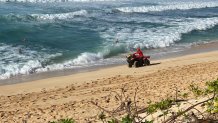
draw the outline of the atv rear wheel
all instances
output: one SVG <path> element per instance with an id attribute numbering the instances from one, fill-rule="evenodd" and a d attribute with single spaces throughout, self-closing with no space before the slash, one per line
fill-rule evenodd
<path id="1" fill-rule="evenodd" d="M 132 63 L 128 63 L 128 67 L 131 68 L 132 68 Z"/>
<path id="2" fill-rule="evenodd" d="M 139 61 L 135 61 L 134 64 L 135 68 L 139 67 Z"/>

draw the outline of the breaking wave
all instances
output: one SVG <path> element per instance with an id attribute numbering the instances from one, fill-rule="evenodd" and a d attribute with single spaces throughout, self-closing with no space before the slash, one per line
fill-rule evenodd
<path id="1" fill-rule="evenodd" d="M 135 48 L 139 47 L 148 49 L 151 48 L 166 47 L 171 45 L 172 44 L 181 40 L 183 34 L 186 34 L 192 32 L 190 31 L 199 30 L 206 30 L 212 28 L 218 24 L 218 17 L 213 17 L 215 18 L 204 18 L 200 19 L 194 18 L 188 18 L 183 20 L 179 20 L 171 22 L 168 23 L 169 28 L 163 27 L 146 28 L 140 27 L 132 27 L 120 29 L 119 27 L 115 27 L 111 28 L 106 31 L 101 33 L 102 38 L 107 39 L 113 39 L 113 37 L 117 37 L 121 42 L 125 43 L 128 48 L 128 49 Z"/>
<path id="2" fill-rule="evenodd" d="M 32 14 L 31 16 L 39 20 L 55 20 L 53 19 L 63 20 L 73 18 L 76 16 L 86 16 L 88 14 L 86 10 L 81 10 L 79 11 L 71 12 L 67 13 L 53 14 Z"/>
<path id="3" fill-rule="evenodd" d="M 38 3 L 46 3 L 61 2 L 93 2 L 108 1 L 118 1 L 116 0 L 0 0 L 0 2 L 23 2 Z"/>
<path id="4" fill-rule="evenodd" d="M 187 2 L 183 3 L 180 3 L 164 5 L 150 6 L 131 7 L 123 7 L 117 8 L 115 9 L 121 12 L 130 13 L 135 13 L 133 12 L 139 13 L 156 12 L 164 11 L 169 10 L 183 10 L 196 9 L 209 8 L 214 7 L 218 7 L 218 2 L 198 2 L 200 3 L 192 2 Z"/>
<path id="5" fill-rule="evenodd" d="M 50 60 L 54 59 L 54 58 L 62 56 L 62 53 L 48 54 L 50 53 L 44 52 L 40 52 L 32 50 L 29 49 L 22 46 L 15 46 L 3 44 L 0 44 L 0 52 L 2 55 L 0 59 L 0 79 L 7 79 L 15 76 L 22 75 L 27 75 L 35 73 L 58 70 L 73 68 L 89 67 L 95 65 L 100 65 L 111 64 L 116 63 L 120 61 L 120 59 L 115 59 L 111 61 L 111 58 L 107 59 L 105 59 L 107 55 L 109 55 L 114 52 L 113 50 L 117 48 L 119 49 L 121 47 L 117 46 L 113 46 L 113 48 L 104 50 L 103 52 L 94 53 L 86 52 L 82 53 L 74 59 L 62 62 L 63 63 L 55 63 Z"/>
<path id="6" fill-rule="evenodd" d="M 32 50 L 29 49 L 22 46 L 15 46 L 3 44 L 1 42 L 0 47 L 0 51 L 1 55 L 0 60 L 0 79 L 6 79 L 14 76 L 28 74 L 26 75 L 33 73 L 38 72 L 40 68 L 45 68 L 48 63 L 51 59 L 62 55 L 61 53 L 49 54 L 43 52 L 39 52 Z"/>
<path id="7" fill-rule="evenodd" d="M 52 20 L 63 20 L 72 19 L 78 17 L 84 17 L 88 15 L 88 12 L 85 10 L 81 10 L 77 11 L 65 13 L 53 14 L 34 14 L 24 15 L 12 14 L 4 15 L 0 16 L 0 20 L 1 18 L 3 19 L 15 21 L 32 21 L 36 20 L 40 21 L 49 20 L 47 21 Z"/>

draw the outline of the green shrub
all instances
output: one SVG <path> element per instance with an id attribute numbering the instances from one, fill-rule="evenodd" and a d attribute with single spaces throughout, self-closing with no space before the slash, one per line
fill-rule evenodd
<path id="1" fill-rule="evenodd" d="M 71 119 L 61 119 L 57 121 L 48 122 L 51 123 L 75 123 L 75 121 L 74 120 L 70 118 Z"/>
<path id="2" fill-rule="evenodd" d="M 153 104 L 149 104 L 146 110 L 146 111 L 148 114 L 152 114 L 156 112 L 158 110 L 165 110 L 171 107 L 173 102 L 174 101 L 170 99 L 166 99 L 164 100 L 163 100 L 159 102 L 157 102 Z"/>

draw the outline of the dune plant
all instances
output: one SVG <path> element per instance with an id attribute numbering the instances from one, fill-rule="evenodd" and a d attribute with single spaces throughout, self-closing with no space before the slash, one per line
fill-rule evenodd
<path id="1" fill-rule="evenodd" d="M 153 121 L 146 120 L 149 115 L 152 115 L 158 111 L 162 111 L 163 114 L 159 116 L 164 116 L 164 120 L 163 123 L 170 123 L 175 121 L 180 118 L 180 119 L 193 120 L 193 119 L 197 122 L 205 121 L 208 122 L 212 122 L 218 119 L 218 80 L 214 80 L 216 81 L 206 82 L 206 87 L 202 89 L 195 85 L 190 85 L 189 89 L 190 89 L 191 93 L 197 97 L 206 97 L 208 98 L 203 101 L 199 102 L 195 104 L 193 104 L 185 109 L 179 109 L 180 105 L 180 103 L 185 101 L 187 101 L 183 99 L 186 98 L 190 95 L 187 93 L 183 93 L 179 94 L 177 88 L 176 91 L 176 97 L 173 99 L 169 99 L 171 98 L 164 99 L 159 102 L 152 103 L 151 101 L 148 102 L 148 106 L 144 108 L 139 108 L 136 103 L 136 99 L 137 89 L 136 90 L 133 101 L 129 97 L 124 93 L 128 91 L 123 88 L 121 90 L 121 94 L 116 93 L 115 91 L 116 95 L 115 98 L 121 102 L 119 106 L 115 110 L 109 111 L 101 107 L 96 103 L 94 102 L 91 103 L 96 106 L 112 117 L 110 120 L 106 120 L 107 118 L 106 114 L 100 114 L 99 117 L 103 122 L 104 123 L 152 123 Z M 203 119 L 199 119 L 193 112 L 191 113 L 187 113 L 193 110 L 197 110 L 195 107 L 199 105 L 208 107 L 207 108 L 207 113 L 198 110 L 198 111 L 202 116 L 204 113 Z M 177 106 L 179 110 L 177 112 L 169 113 L 169 110 L 173 105 Z M 124 111 L 126 115 L 122 115 L 124 116 L 120 118 L 117 118 L 117 114 L 123 111 Z M 143 117 L 139 117 L 141 113 L 146 113 L 147 115 Z M 165 116 L 167 116 L 167 119 L 165 119 Z M 177 99 L 180 98 L 182 99 Z"/>
<path id="2" fill-rule="evenodd" d="M 51 123 L 75 123 L 75 121 L 74 120 L 70 118 L 71 119 L 61 119 L 57 121 L 48 122 Z"/>

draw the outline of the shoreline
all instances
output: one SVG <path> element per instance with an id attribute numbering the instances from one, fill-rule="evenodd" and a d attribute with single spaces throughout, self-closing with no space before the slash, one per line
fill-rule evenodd
<path id="1" fill-rule="evenodd" d="M 99 105 L 109 110 L 117 108 L 118 103 L 111 94 L 112 91 L 119 92 L 121 88 L 125 87 L 130 98 L 134 98 L 134 90 L 138 88 L 138 97 L 139 106 L 145 106 L 149 100 L 153 102 L 175 95 L 174 90 L 176 87 L 183 92 L 188 92 L 188 88 L 190 84 L 194 84 L 204 88 L 205 82 L 215 80 L 218 78 L 218 51 L 213 51 L 209 52 L 188 55 L 160 60 L 153 61 L 152 65 L 138 68 L 129 68 L 125 65 L 100 69 L 99 70 L 81 73 L 65 76 L 55 77 L 22 83 L 0 86 L 0 111 L 1 117 L 0 122 L 4 122 L 6 121 L 11 122 L 15 121 L 20 123 L 27 114 L 31 116 L 26 121 L 39 123 L 42 122 L 54 121 L 63 118 L 72 118 L 76 120 L 76 122 L 88 122 L 86 121 L 100 122 L 96 118 L 101 111 L 90 103 L 90 101 L 97 101 Z M 105 101 L 109 98 L 109 102 Z"/>
<path id="2" fill-rule="evenodd" d="M 162 62 L 166 62 L 170 61 L 171 62 L 180 60 L 190 58 L 198 59 L 197 56 L 203 56 L 207 55 L 211 56 L 211 54 L 217 54 L 218 56 L 218 51 L 209 51 L 207 52 L 197 53 L 185 55 L 181 53 L 181 56 L 177 56 L 171 57 L 164 59 L 162 59 L 151 61 L 151 66 L 146 67 L 134 68 L 128 68 L 127 65 L 119 65 L 109 66 L 105 68 L 99 67 L 98 69 L 94 69 L 92 70 L 88 69 L 87 71 L 77 72 L 74 74 L 70 74 L 58 76 L 53 76 L 49 78 L 46 77 L 46 78 L 28 81 L 26 82 L 17 83 L 13 84 L 0 85 L 0 96 L 3 95 L 8 95 L 12 94 L 25 93 L 37 91 L 41 91 L 41 89 L 50 89 L 61 88 L 67 86 L 71 84 L 77 84 L 81 85 L 85 83 L 87 82 L 85 81 L 94 81 L 102 78 L 106 78 L 117 75 L 123 74 L 125 75 L 132 74 L 136 73 L 137 69 L 141 69 L 145 68 L 145 69 L 149 68 L 146 70 L 146 74 L 153 72 L 153 71 L 149 69 L 154 66 L 155 67 L 160 65 L 157 64 L 162 64 Z M 175 67 L 175 65 L 171 64 L 173 65 L 167 66 L 170 67 Z M 190 64 L 185 62 L 183 65 L 188 64 Z M 198 50 L 200 48 L 196 47 L 197 51 Z M 14 87 L 17 89 L 13 90 L 13 88 Z M 110 71 L 114 71 L 111 74 Z M 76 81 L 75 83 L 71 81 Z M 130 71 L 131 72 L 126 72 L 126 71 Z M 34 87 L 31 85 L 34 84 Z M 61 82 L 66 81 L 63 83 Z M 202 52 L 201 48 L 200 49 Z M 217 55 L 212 55 L 215 56 Z M 202 61 L 197 61 L 200 62 Z M 73 80 L 68 80 L 71 79 Z M 18 89 L 19 91 L 16 90 Z"/>
<path id="3" fill-rule="evenodd" d="M 56 77 L 67 76 L 75 74 L 82 73 L 97 71 L 103 69 L 111 68 L 115 67 L 122 66 L 125 64 L 123 63 L 117 63 L 119 64 L 103 65 L 95 66 L 91 66 L 87 68 L 73 69 L 67 69 L 61 70 L 49 71 L 37 73 L 26 75 L 20 75 L 12 77 L 12 78 L 0 80 L 0 86 L 15 84 L 23 83 L 45 79 Z M 167 48 L 162 48 L 150 50 L 147 50 L 145 51 L 146 55 L 152 54 L 151 58 L 151 62 L 157 60 L 164 60 L 166 59 L 179 57 L 189 55 L 203 53 L 211 52 L 212 51 L 216 51 L 218 46 L 218 41 L 213 41 L 213 42 L 202 44 L 193 45 L 189 47 L 183 48 L 183 50 L 181 51 L 172 51 L 172 48 L 171 51 L 165 54 L 153 54 L 154 53 L 160 52 L 164 52 L 168 50 L 168 46 Z M 124 61 L 122 62 L 126 62 L 124 57 Z M 125 57 L 124 55 L 121 56 Z"/>

